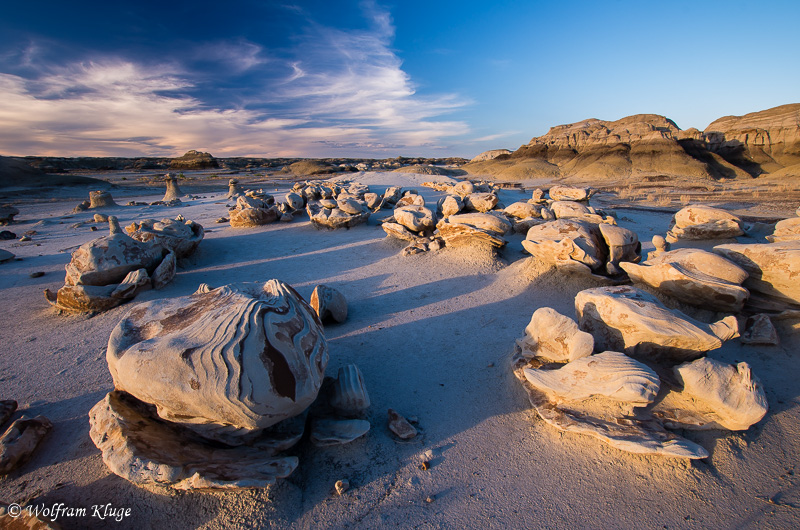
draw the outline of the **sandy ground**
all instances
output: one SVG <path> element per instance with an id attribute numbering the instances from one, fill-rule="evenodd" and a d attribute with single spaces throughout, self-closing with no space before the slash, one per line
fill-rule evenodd
<path id="1" fill-rule="evenodd" d="M 301 462 L 294 474 L 268 490 L 216 493 L 174 493 L 135 486 L 109 472 L 89 437 L 88 410 L 113 387 L 104 356 L 110 331 L 131 307 L 131 303 L 92 317 L 60 315 L 46 303 L 42 290 L 60 288 L 71 250 L 103 233 L 90 231 L 92 212 L 70 213 L 88 190 L 62 190 L 44 197 L 19 196 L 13 200 L 21 213 L 9 228 L 19 235 L 35 229 L 31 242 L 0 241 L 0 246 L 23 259 L 0 265 L 0 380 L 0 399 L 17 399 L 21 413 L 47 415 L 56 427 L 30 463 L 0 481 L 0 501 L 39 506 L 64 505 L 88 510 L 88 516 L 58 521 L 68 528 L 351 528 L 610 528 L 800 528 L 800 406 L 800 326 L 793 320 L 779 320 L 781 346 L 744 346 L 735 338 L 712 355 L 729 362 L 747 361 L 764 384 L 771 408 L 766 418 L 746 432 L 683 433 L 712 452 L 708 460 L 694 461 L 628 454 L 586 436 L 559 433 L 538 418 L 508 366 L 515 343 L 535 310 L 545 305 L 572 316 L 575 293 L 595 283 L 546 270 L 521 250 L 522 235 L 508 236 L 509 244 L 497 257 L 485 251 L 454 249 L 403 257 L 400 244 L 387 239 L 374 214 L 367 225 L 332 232 L 316 230 L 304 215 L 292 223 L 237 230 L 214 221 L 226 213 L 226 178 L 196 189 L 189 180 L 183 189 L 201 195 L 180 207 L 122 207 L 101 211 L 118 216 L 123 225 L 137 219 L 182 216 L 205 225 L 208 234 L 195 255 L 180 263 L 176 279 L 162 290 L 146 292 L 133 302 L 191 294 L 201 282 L 216 286 L 232 282 L 282 279 L 308 298 L 316 284 L 332 285 L 347 297 L 350 312 L 347 322 L 325 327 L 330 346 L 329 375 L 348 362 L 360 366 L 372 399 L 369 435 L 346 446 L 317 448 L 304 441 L 294 450 Z M 666 232 L 671 213 L 647 208 L 618 210 L 619 224 L 637 231 L 647 253 L 652 234 Z M 417 188 L 429 202 L 442 194 L 421 186 L 421 181 L 445 178 L 393 173 L 347 175 L 379 192 L 391 184 Z M 397 443 L 386 428 L 387 407 L 418 418 L 421 435 L 407 443 Z M 112 189 L 119 203 L 160 200 L 163 188 Z M 93 517 L 93 507 L 108 505 L 131 510 L 121 522 Z M 530 191 L 502 190 L 500 199 L 507 204 L 530 197 Z M 352 488 L 340 497 L 333 492 L 335 480 L 347 478 Z M 427 450 L 432 457 L 430 470 L 418 468 Z M 44 277 L 29 278 L 34 271 L 45 271 Z M 695 312 L 707 321 L 717 315 Z"/>

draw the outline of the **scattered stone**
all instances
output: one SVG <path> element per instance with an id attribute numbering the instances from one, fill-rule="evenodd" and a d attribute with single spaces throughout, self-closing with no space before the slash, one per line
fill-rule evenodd
<path id="1" fill-rule="evenodd" d="M 266 428 L 303 413 L 317 397 L 328 358 L 327 342 L 313 311 L 291 287 L 276 279 L 263 284 L 250 283 L 234 284 L 214 289 L 204 284 L 191 296 L 151 301 L 134 307 L 112 332 L 108 345 L 107 360 L 116 389 L 125 391 L 143 402 L 155 405 L 160 418 L 182 425 L 204 437 L 231 445 L 239 445 L 253 440 Z"/>
<path id="2" fill-rule="evenodd" d="M 334 487 L 337 494 L 341 496 L 349 489 L 350 485 L 349 481 L 346 479 L 340 479 L 342 480 L 337 480 Z"/>
<path id="3" fill-rule="evenodd" d="M 14 259 L 15 257 L 16 256 L 12 253 L 3 249 L 0 249 L 0 263 L 2 263 L 10 261 Z"/>
<path id="4" fill-rule="evenodd" d="M 530 199 L 533 203 L 538 204 L 546 203 L 545 192 L 539 188 L 535 188 L 532 193 L 532 198 Z"/>
<path id="5" fill-rule="evenodd" d="M 49 419 L 40 415 L 33 418 L 23 416 L 12 423 L 0 439 L 0 475 L 5 475 L 24 465 L 29 460 L 40 443 L 53 427 Z"/>
<path id="6" fill-rule="evenodd" d="M 37 271 L 29 274 L 29 277 L 32 278 L 37 278 L 41 277 L 45 275 L 45 272 L 41 271 Z"/>
<path id="7" fill-rule="evenodd" d="M 673 243 L 680 239 L 699 240 L 734 238 L 743 235 L 742 222 L 739 218 L 723 210 L 701 205 L 691 205 L 681 209 L 674 215 L 667 235 L 666 240 Z"/>
<path id="8" fill-rule="evenodd" d="M 425 502 L 431 504 L 429 503 L 433 503 L 435 501 L 435 497 L 432 495 L 427 497 L 426 496 Z"/>
<path id="9" fill-rule="evenodd" d="M 90 201 L 83 201 L 77 205 L 73 210 L 73 213 L 76 213 L 84 211 L 90 208 Z"/>
<path id="10" fill-rule="evenodd" d="M 371 403 L 361 372 L 355 364 L 350 364 L 339 368 L 336 381 L 333 386 L 332 394 L 330 402 L 337 413 L 347 417 L 361 415 L 368 409 Z"/>
<path id="11" fill-rule="evenodd" d="M 217 225 L 218 224 L 220 224 L 229 222 L 229 218 L 225 217 L 221 217 L 216 220 Z"/>
<path id="12" fill-rule="evenodd" d="M 26 234 L 19 239 L 20 242 L 26 242 L 31 241 L 32 238 Z"/>
<path id="13" fill-rule="evenodd" d="M 388 409 L 388 427 L 391 432 L 401 439 L 406 440 L 414 438 L 417 434 L 417 429 L 410 424 L 405 418 L 392 409 Z"/>
<path id="14" fill-rule="evenodd" d="M 775 345 L 779 344 L 779 339 L 777 331 L 768 315 L 764 314 L 758 314 L 749 316 L 745 324 L 745 330 L 740 339 L 742 343 L 760 345 Z"/>
<path id="15" fill-rule="evenodd" d="M 98 231 L 98 228 L 95 226 L 90 226 L 90 231 Z"/>
<path id="16" fill-rule="evenodd" d="M 364 195 L 364 199 L 368 208 L 374 211 L 380 209 L 383 204 L 383 198 L 379 195 L 375 193 L 367 193 Z"/>
<path id="17" fill-rule="evenodd" d="M 348 309 L 347 302 L 344 296 L 337 290 L 324 285 L 316 285 L 311 295 L 310 304 L 322 322 L 328 322 L 333 321 L 341 323 L 347 319 Z"/>
<path id="18" fill-rule="evenodd" d="M 93 215 L 93 221 L 96 223 L 107 223 L 108 221 L 108 215 L 98 213 Z"/>
<path id="19" fill-rule="evenodd" d="M 16 234 L 12 232 L 7 230 L 2 230 L 4 231 L 0 231 L 0 240 L 11 240 L 16 239 L 17 235 Z"/>
<path id="20" fill-rule="evenodd" d="M 650 360 L 665 360 L 679 362 L 696 359 L 711 350 L 721 347 L 723 341 L 738 336 L 738 323 L 733 315 L 712 324 L 702 323 L 676 310 L 667 309 L 658 299 L 646 292 L 629 286 L 613 286 L 583 290 L 576 295 L 575 304 L 580 329 L 593 335 L 596 349 L 623 352 L 630 355 Z"/>
<path id="21" fill-rule="evenodd" d="M 395 204 L 395 208 L 398 208 L 406 206 L 425 206 L 425 201 L 423 197 L 415 193 L 411 193 L 410 191 L 407 191 L 402 198 L 399 199 Z"/>
<path id="22" fill-rule="evenodd" d="M 556 362 L 568 362 L 589 356 L 593 353 L 594 345 L 594 339 L 590 334 L 580 330 L 577 323 L 572 319 L 548 307 L 541 307 L 534 312 L 528 325 L 525 329 L 525 336 L 517 341 L 524 355 L 541 358 L 547 361 Z"/>
<path id="23" fill-rule="evenodd" d="M 312 423 L 310 439 L 315 446 L 322 447 L 347 444 L 363 436 L 369 431 L 371 426 L 368 421 L 359 419 L 333 419 L 328 418 L 317 420 Z"/>
<path id="24" fill-rule="evenodd" d="M 423 471 L 426 471 L 430 469 L 430 462 L 428 461 L 424 461 L 419 465 L 419 469 Z"/>
<path id="25" fill-rule="evenodd" d="M 279 221 L 284 223 L 288 223 L 293 221 L 294 219 L 293 215 L 290 213 L 286 212 L 286 213 L 281 214 Z"/>
<path id="26" fill-rule="evenodd" d="M 399 201 L 402 196 L 400 187 L 388 187 L 383 196 L 383 201 L 387 204 L 391 205 L 395 204 Z"/>
<path id="27" fill-rule="evenodd" d="M 388 236 L 407 241 L 415 242 L 419 235 L 413 233 L 403 226 L 394 222 L 383 222 L 381 226 Z"/>

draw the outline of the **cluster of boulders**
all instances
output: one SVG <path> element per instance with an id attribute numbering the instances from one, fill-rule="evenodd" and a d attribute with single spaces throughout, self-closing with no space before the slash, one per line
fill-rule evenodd
<path id="1" fill-rule="evenodd" d="M 341 368 L 336 379 L 323 380 L 329 356 L 322 325 L 315 311 L 288 285 L 275 279 L 262 284 L 237 284 L 214 288 L 203 284 L 194 295 L 140 304 L 132 309 L 115 328 L 108 342 L 107 361 L 116 387 L 90 411 L 91 438 L 103 454 L 103 460 L 114 473 L 135 483 L 167 486 L 177 489 L 216 489 L 264 487 L 293 472 L 299 459 L 284 453 L 300 441 L 309 423 L 311 442 L 319 446 L 346 443 L 365 435 L 371 425 L 363 416 L 370 403 L 360 370 L 353 364 Z"/>
<path id="2" fill-rule="evenodd" d="M 80 246 L 72 255 L 66 267 L 65 285 L 56 292 L 45 289 L 46 299 L 55 307 L 61 310 L 76 312 L 97 312 L 106 310 L 132 299 L 139 293 L 152 288 L 158 289 L 169 283 L 176 273 L 176 260 L 180 257 L 186 257 L 196 250 L 204 234 L 203 226 L 180 217 L 175 220 L 165 219 L 159 222 L 147 220 L 127 226 L 127 233 L 122 230 L 116 217 L 110 216 L 108 220 L 110 233 Z"/>
<path id="3" fill-rule="evenodd" d="M 574 300 L 578 322 L 547 307 L 537 309 L 518 344 L 513 366 L 514 373 L 524 386 L 535 409 L 546 422 L 562 430 L 589 434 L 625 451 L 688 458 L 703 458 L 709 455 L 704 448 L 666 429 L 714 429 L 745 430 L 762 419 L 768 410 L 763 387 L 744 361 L 734 366 L 706 357 L 707 352 L 721 347 L 723 342 L 739 336 L 736 317 L 728 316 L 712 324 L 704 324 L 676 310 L 669 309 L 653 295 L 631 286 L 610 286 L 582 290 Z"/>

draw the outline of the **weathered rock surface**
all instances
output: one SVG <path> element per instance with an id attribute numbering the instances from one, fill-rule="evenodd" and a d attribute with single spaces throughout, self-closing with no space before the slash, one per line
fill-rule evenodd
<path id="1" fill-rule="evenodd" d="M 584 201 L 589 199 L 591 192 L 590 188 L 584 188 L 568 186 L 560 186 L 552 186 L 549 191 L 550 198 L 556 201 Z"/>
<path id="2" fill-rule="evenodd" d="M 548 361 L 557 362 L 568 362 L 587 357 L 593 353 L 594 343 L 593 337 L 588 333 L 581 331 L 574 320 L 561 314 L 549 307 L 541 307 L 534 312 L 528 325 L 525 329 L 525 336 L 516 342 L 522 349 L 523 354 L 541 358 Z"/>
<path id="3" fill-rule="evenodd" d="M 414 438 L 418 433 L 417 429 L 409 423 L 407 419 L 392 409 L 388 409 L 388 428 L 392 433 L 401 439 L 406 440 Z"/>
<path id="4" fill-rule="evenodd" d="M 115 391 L 105 396 L 89 413 L 91 439 L 102 453 L 103 461 L 113 473 L 138 485 L 153 485 L 169 487 L 179 490 L 261 488 L 274 484 L 277 478 L 289 476 L 299 464 L 296 456 L 274 456 L 279 452 L 297 444 L 303 433 L 304 417 L 299 422 L 290 420 L 277 425 L 265 433 L 250 446 L 230 447 L 212 444 L 184 428 L 159 419 L 152 407 L 123 392 Z"/>
<path id="5" fill-rule="evenodd" d="M 541 217 L 541 206 L 525 202 L 515 202 L 506 207 L 503 211 L 505 215 L 521 219 Z"/>
<path id="6" fill-rule="evenodd" d="M 267 194 L 262 194 L 255 192 L 246 192 L 246 194 L 237 197 L 236 207 L 229 212 L 231 227 L 242 228 L 259 226 L 271 223 L 277 221 L 280 215 L 277 208 L 274 205 L 274 198 Z"/>
<path id="7" fill-rule="evenodd" d="M 135 222 L 126 227 L 126 231 L 133 239 L 143 242 L 154 242 L 170 250 L 176 254 L 176 258 L 182 258 L 187 257 L 194 253 L 204 237 L 204 228 L 199 223 L 179 217 L 178 219 L 170 219 L 166 218 L 159 221 L 148 219 L 139 222 Z"/>
<path id="8" fill-rule="evenodd" d="M 775 345 L 779 344 L 779 339 L 777 331 L 768 315 L 764 314 L 756 314 L 747 318 L 745 325 L 745 330 L 740 339 L 742 343 L 760 345 Z"/>
<path id="9" fill-rule="evenodd" d="M 463 210 L 464 206 L 463 200 L 459 196 L 455 195 L 449 195 L 444 198 L 441 207 L 441 212 L 443 217 L 448 217 L 459 213 Z"/>
<path id="10" fill-rule="evenodd" d="M 771 235 L 766 236 L 767 241 L 772 242 L 779 242 L 795 240 L 800 240 L 800 217 L 796 217 L 783 220 L 776 223 L 774 231 Z"/>
<path id="11" fill-rule="evenodd" d="M 245 191 L 239 184 L 239 180 L 233 178 L 229 180 L 229 187 L 228 192 L 226 198 L 231 199 L 236 198 L 241 195 L 244 195 Z"/>
<path id="12" fill-rule="evenodd" d="M 412 206 L 397 207 L 394 211 L 394 217 L 397 223 L 405 227 L 413 232 L 431 231 L 435 229 L 436 224 L 436 220 L 432 211 L 423 206 Z"/>
<path id="13" fill-rule="evenodd" d="M 276 280 L 262 284 L 235 284 L 213 289 L 203 284 L 194 295 L 164 300 L 156 300 L 134 307 L 113 330 L 108 344 L 107 359 L 116 389 L 124 391 L 142 401 L 156 406 L 159 417 L 184 426 L 207 438 L 233 445 L 245 443 L 257 437 L 262 430 L 288 418 L 299 415 L 314 401 L 320 388 L 328 358 L 327 344 L 319 320 L 314 312 L 290 286 Z"/>
<path id="14" fill-rule="evenodd" d="M 338 207 L 334 208 L 326 208 L 316 201 L 310 201 L 306 207 L 308 213 L 312 224 L 318 228 L 336 229 L 341 228 L 350 228 L 366 222 L 370 215 L 370 211 L 365 205 L 359 214 L 351 214 L 347 213 Z"/>
<path id="15" fill-rule="evenodd" d="M 498 204 L 499 200 L 497 196 L 491 193 L 480 193 L 476 192 L 465 196 L 464 202 L 467 209 L 479 212 L 487 212 L 493 209 Z"/>
<path id="16" fill-rule="evenodd" d="M 413 233 L 403 226 L 397 223 L 391 222 L 384 222 L 380 225 L 387 234 L 387 235 L 398 239 L 413 242 L 419 237 L 418 235 Z"/>
<path id="17" fill-rule="evenodd" d="M 674 215 L 666 239 L 667 241 L 674 242 L 680 239 L 699 240 L 734 238 L 743 235 L 742 224 L 739 218 L 723 210 L 702 205 L 691 205 L 683 208 Z"/>
<path id="18" fill-rule="evenodd" d="M 661 419 L 667 426 L 675 428 L 746 430 L 765 416 L 768 410 L 768 402 L 759 379 L 752 374 L 748 363 L 741 362 L 734 366 L 706 357 L 674 367 L 674 373 L 683 388 L 675 399 L 683 402 L 683 408 L 662 413 Z"/>
<path id="19" fill-rule="evenodd" d="M 598 354 L 580 358 L 553 370 L 524 368 L 523 372 L 529 383 L 549 396 L 554 402 L 583 400 L 596 395 L 637 406 L 645 406 L 654 400 L 660 388 L 660 380 L 654 371 L 645 365 L 619 352 L 607 351 Z"/>
<path id="20" fill-rule="evenodd" d="M 347 319 L 348 309 L 347 302 L 344 296 L 336 289 L 323 285 L 317 285 L 313 290 L 310 301 L 310 305 L 322 322 L 328 322 L 333 321 L 341 323 Z"/>
<path id="21" fill-rule="evenodd" d="M 91 209 L 109 207 L 114 207 L 118 206 L 114 200 L 110 192 L 106 191 L 98 190 L 96 191 L 91 191 L 89 195 L 90 199 L 90 203 L 89 208 Z"/>
<path id="22" fill-rule="evenodd" d="M 751 292 L 747 303 L 748 307 L 780 311 L 788 309 L 800 309 L 800 241 L 786 241 L 766 244 L 727 244 L 714 246 L 714 252 L 736 263 L 750 275 L 742 285 Z"/>
<path id="23" fill-rule="evenodd" d="M 543 262 L 566 268 L 583 265 L 586 270 L 594 270 L 604 265 L 607 256 L 599 231 L 589 224 L 574 220 L 555 220 L 531 227 L 522 243 L 525 250 Z"/>
<path id="24" fill-rule="evenodd" d="M 716 254 L 699 249 L 684 248 L 661 253 L 640 265 L 632 263 L 621 263 L 620 265 L 635 284 L 645 284 L 688 304 L 717 311 L 740 312 L 750 293 L 741 285 L 748 276 L 746 271 L 731 261 Z"/>
<path id="25" fill-rule="evenodd" d="M 179 199 L 185 195 L 179 188 L 177 178 L 172 174 L 167 174 L 165 178 L 166 191 L 164 196 L 162 199 L 163 202 L 168 202 L 177 199 Z"/>
<path id="26" fill-rule="evenodd" d="M 574 300 L 580 328 L 594 336 L 596 349 L 618 351 L 642 358 L 677 362 L 696 359 L 711 350 L 721 347 L 723 341 L 738 336 L 738 325 L 735 317 L 729 316 L 713 324 L 704 324 L 676 310 L 670 310 L 651 294 L 629 286 L 615 286 L 589 289 L 579 292 Z"/>
<path id="27" fill-rule="evenodd" d="M 5 475 L 19 468 L 29 461 L 36 449 L 44 438 L 52 430 L 53 424 L 45 417 L 40 415 L 33 418 L 23 416 L 12 423 L 0 439 L 0 475 Z"/>

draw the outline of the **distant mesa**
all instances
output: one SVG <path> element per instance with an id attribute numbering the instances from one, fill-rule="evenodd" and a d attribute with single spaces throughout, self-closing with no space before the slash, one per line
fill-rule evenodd
<path id="1" fill-rule="evenodd" d="M 212 155 L 206 152 L 201 152 L 194 150 L 190 150 L 180 157 L 172 160 L 169 165 L 169 169 L 197 170 L 204 169 L 212 169 L 219 168 L 219 163 Z"/>
<path id="2" fill-rule="evenodd" d="M 702 132 L 693 128 L 682 131 L 671 119 L 655 114 L 638 114 L 615 121 L 588 119 L 580 122 L 552 127 L 547 134 L 537 137 L 506 156 L 499 155 L 490 159 L 481 157 L 494 151 L 481 154 L 463 168 L 474 174 L 488 174 L 507 180 L 535 178 L 617 179 L 678 176 L 705 179 L 736 178 L 753 178 L 764 174 L 779 175 L 800 175 L 800 104 L 790 104 L 739 117 L 731 116 L 717 119 Z"/>

